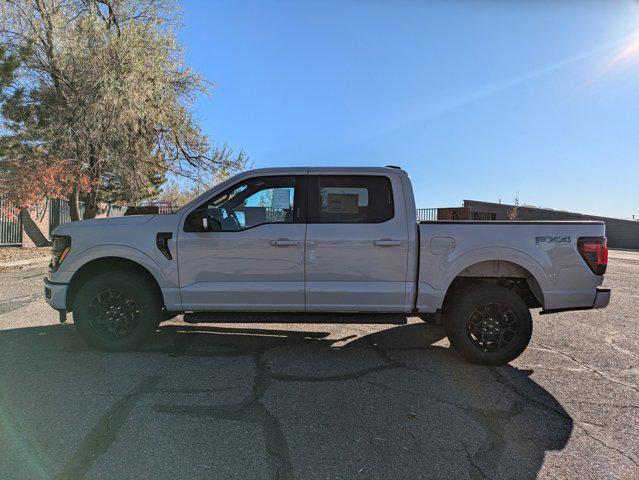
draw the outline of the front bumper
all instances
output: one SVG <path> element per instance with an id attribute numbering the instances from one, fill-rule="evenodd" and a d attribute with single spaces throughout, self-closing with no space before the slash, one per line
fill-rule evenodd
<path id="1" fill-rule="evenodd" d="M 52 282 L 45 278 L 44 280 L 45 295 L 45 299 L 48 304 L 53 308 L 57 310 L 66 310 L 67 306 L 66 305 L 67 294 L 68 284 L 56 283 Z"/>

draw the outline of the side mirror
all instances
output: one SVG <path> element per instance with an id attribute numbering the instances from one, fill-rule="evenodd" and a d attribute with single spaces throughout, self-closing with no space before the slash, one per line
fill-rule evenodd
<path id="1" fill-rule="evenodd" d="M 198 232 L 221 231 L 221 226 L 220 222 L 210 217 L 206 209 L 199 209 L 190 213 L 185 220 L 185 231 L 190 232 Z"/>
<path id="2" fill-rule="evenodd" d="M 205 231 L 218 232 L 216 231 L 221 231 L 222 229 L 221 223 L 217 220 L 210 217 L 211 216 L 206 216 L 204 220 L 206 225 L 207 225 L 207 230 Z"/>

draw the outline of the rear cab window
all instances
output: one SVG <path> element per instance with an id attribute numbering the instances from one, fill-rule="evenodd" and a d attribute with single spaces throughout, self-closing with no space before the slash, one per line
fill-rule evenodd
<path id="1" fill-rule="evenodd" d="M 386 176 L 364 175 L 311 175 L 309 179 L 309 223 L 382 223 L 392 219 L 394 215 L 393 193 L 390 179 Z"/>

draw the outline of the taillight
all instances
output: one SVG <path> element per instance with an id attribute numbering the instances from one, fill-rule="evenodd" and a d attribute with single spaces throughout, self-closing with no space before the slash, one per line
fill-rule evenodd
<path id="1" fill-rule="evenodd" d="M 594 274 L 599 275 L 603 275 L 606 270 L 608 259 L 608 254 L 607 241 L 606 237 L 579 237 L 577 243 L 577 245 L 579 252 Z"/>

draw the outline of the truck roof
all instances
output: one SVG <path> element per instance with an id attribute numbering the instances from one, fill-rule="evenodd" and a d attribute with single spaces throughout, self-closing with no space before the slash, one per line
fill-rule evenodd
<path id="1" fill-rule="evenodd" d="M 371 172 L 388 173 L 389 171 L 396 172 L 400 172 L 407 174 L 404 170 L 398 167 L 391 166 L 385 167 L 372 166 L 368 167 L 360 166 L 354 166 L 350 167 L 344 166 L 322 166 L 324 167 L 310 166 L 307 167 L 299 166 L 293 167 L 272 167 L 253 169 L 248 171 L 252 173 L 272 173 L 277 172 L 300 173 L 360 173 Z"/>

